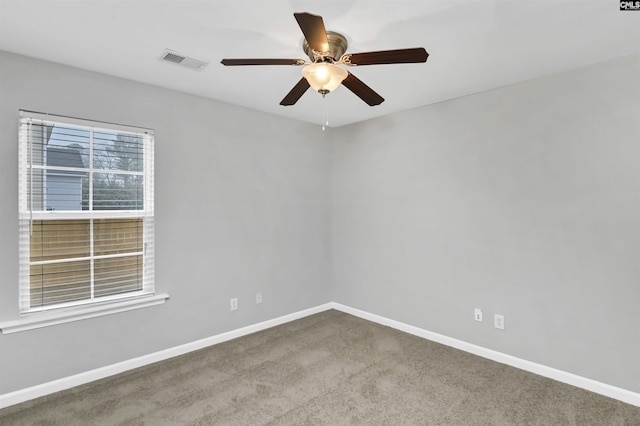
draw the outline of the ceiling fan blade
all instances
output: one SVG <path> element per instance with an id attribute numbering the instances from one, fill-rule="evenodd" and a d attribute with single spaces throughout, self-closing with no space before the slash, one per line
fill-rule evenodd
<path id="1" fill-rule="evenodd" d="M 301 59 L 274 59 L 266 58 L 264 59 L 222 59 L 221 63 L 226 66 L 258 65 L 302 65 L 306 62 Z"/>
<path id="2" fill-rule="evenodd" d="M 346 55 L 343 56 L 346 64 L 361 65 L 390 64 L 401 63 L 415 63 L 426 62 L 429 55 L 423 47 L 418 48 L 401 49 L 381 51 L 357 53 Z"/>
<path id="3" fill-rule="evenodd" d="M 368 86 L 352 74 L 350 72 L 347 77 L 341 83 L 370 106 L 380 105 L 384 100 L 381 96 Z"/>
<path id="4" fill-rule="evenodd" d="M 314 50 L 321 52 L 325 52 L 329 51 L 329 45 L 325 28 L 322 17 L 320 16 L 304 12 L 305 13 L 293 13 L 304 35 L 308 45 Z"/>
<path id="5" fill-rule="evenodd" d="M 307 80 L 303 77 L 291 90 L 282 100 L 279 105 L 287 106 L 294 105 L 307 90 L 310 86 Z"/>

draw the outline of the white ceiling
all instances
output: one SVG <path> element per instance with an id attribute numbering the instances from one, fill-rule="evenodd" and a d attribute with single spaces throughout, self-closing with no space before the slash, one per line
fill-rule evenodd
<path id="1" fill-rule="evenodd" d="M 0 49 L 176 90 L 283 116 L 320 124 L 326 111 L 331 125 L 335 127 L 478 92 L 640 52 L 640 12 L 620 11 L 617 0 L 385 0 L 298 1 L 286 0 L 117 1 L 113 0 L 0 0 Z M 283 66 L 224 67 L 220 63 L 221 58 L 306 58 L 301 47 L 303 36 L 293 16 L 293 12 L 308 12 L 323 16 L 326 29 L 342 33 L 349 41 L 348 53 L 424 46 L 430 55 L 427 63 L 365 66 L 349 68 L 351 72 L 387 99 L 380 106 L 370 107 L 342 86 L 324 99 L 310 89 L 294 106 L 284 107 L 278 104 L 300 78 L 301 67 Z M 165 48 L 211 62 L 203 71 L 196 71 L 158 60 Z"/>

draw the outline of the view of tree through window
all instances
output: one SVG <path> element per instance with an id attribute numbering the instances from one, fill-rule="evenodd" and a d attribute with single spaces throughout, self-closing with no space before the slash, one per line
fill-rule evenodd
<path id="1" fill-rule="evenodd" d="M 46 161 L 42 161 L 49 167 L 47 174 L 50 187 L 60 181 L 61 188 L 55 192 L 50 188 L 40 193 L 47 198 L 48 210 L 61 210 L 56 206 L 64 206 L 69 210 L 81 209 L 86 210 L 90 209 L 90 179 L 92 179 L 93 210 L 139 210 L 144 208 L 143 172 L 143 140 L 140 136 L 94 131 L 91 145 L 91 136 L 87 130 L 61 126 L 54 126 L 46 131 L 41 131 L 42 136 L 47 137 L 46 146 Z M 76 208 L 72 208 L 68 200 L 80 196 L 81 202 Z M 73 179 L 75 175 L 82 191 L 73 191 Z M 86 169 L 86 171 L 71 170 L 67 168 Z M 88 169 L 93 169 L 94 173 L 90 174 Z M 90 157 L 90 149 L 94 154 Z M 135 174 L 121 172 L 136 172 Z"/>

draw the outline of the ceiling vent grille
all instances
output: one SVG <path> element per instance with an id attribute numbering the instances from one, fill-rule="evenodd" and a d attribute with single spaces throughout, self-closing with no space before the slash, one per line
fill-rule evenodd
<path id="1" fill-rule="evenodd" d="M 192 69 L 197 70 L 201 70 L 207 66 L 208 62 L 191 57 L 167 49 L 162 53 L 161 60 L 169 62 L 183 66 Z"/>

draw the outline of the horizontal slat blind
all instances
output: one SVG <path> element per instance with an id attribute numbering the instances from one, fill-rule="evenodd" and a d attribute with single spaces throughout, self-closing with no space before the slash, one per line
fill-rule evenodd
<path id="1" fill-rule="evenodd" d="M 70 306 L 153 293 L 153 137 L 150 131 L 142 132 L 136 128 L 129 132 L 122 125 L 113 130 L 100 123 L 50 116 L 42 117 L 36 113 L 21 112 L 20 137 L 20 298 L 21 312 L 25 313 L 53 308 Z"/>

